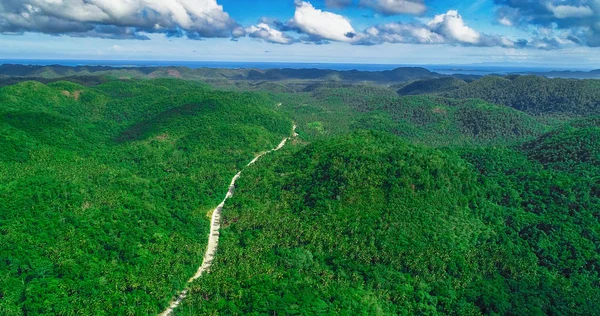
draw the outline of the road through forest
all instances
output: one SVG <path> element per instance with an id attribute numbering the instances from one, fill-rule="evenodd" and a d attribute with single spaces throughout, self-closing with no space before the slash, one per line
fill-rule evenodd
<path id="1" fill-rule="evenodd" d="M 232 179 L 226 196 L 223 200 L 212 213 L 210 231 L 208 243 L 204 258 L 202 264 L 194 276 L 188 280 L 188 285 L 202 276 L 205 272 L 209 272 L 217 250 L 219 239 L 219 235 L 222 211 L 224 205 L 227 200 L 233 197 L 235 188 L 236 181 L 240 178 L 242 171 L 239 171 Z M 179 295 L 172 300 L 169 307 L 158 316 L 170 316 L 186 297 L 189 291 L 189 287 L 182 291 Z M 262 157 L 270 152 L 277 151 L 284 147 L 289 139 L 297 136 L 295 131 L 297 126 L 294 124 L 293 129 L 292 137 L 287 137 L 275 148 L 269 151 L 264 152 L 255 157 L 247 166 L 248 167 L 254 164 Z"/>

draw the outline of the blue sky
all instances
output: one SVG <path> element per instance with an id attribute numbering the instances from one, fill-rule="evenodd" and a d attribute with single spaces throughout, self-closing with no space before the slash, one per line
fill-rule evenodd
<path id="1" fill-rule="evenodd" d="M 0 0 L 0 59 L 90 59 L 220 61 L 334 62 L 420 64 L 515 63 L 549 67 L 600 68 L 600 0 L 477 0 L 473 2 L 433 0 L 318 0 L 312 1 L 288 0 L 47 0 Z"/>

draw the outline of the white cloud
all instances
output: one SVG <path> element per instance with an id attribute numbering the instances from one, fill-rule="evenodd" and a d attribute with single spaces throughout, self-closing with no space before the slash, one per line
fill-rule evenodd
<path id="1" fill-rule="evenodd" d="M 481 34 L 465 24 L 460 14 L 455 10 L 451 10 L 444 14 L 436 15 L 433 20 L 429 21 L 427 25 L 430 29 L 445 36 L 445 37 L 450 38 L 462 43 L 477 44 L 480 42 Z"/>
<path id="2" fill-rule="evenodd" d="M 509 19 L 506 17 L 502 17 L 498 19 L 498 23 L 502 24 L 500 25 L 509 26 L 513 26 L 513 22 Z"/>
<path id="3" fill-rule="evenodd" d="M 361 0 L 361 5 L 371 8 L 380 13 L 387 15 L 407 14 L 418 15 L 422 14 L 426 11 L 426 7 L 423 0 Z"/>
<path id="4" fill-rule="evenodd" d="M 0 32 L 36 32 L 52 34 L 83 35 L 92 35 L 97 34 L 112 35 L 116 38 L 127 35 L 122 29 L 128 28 L 144 32 L 160 32 L 174 34 L 183 30 L 192 37 L 227 37 L 237 25 L 215 0 L 54 0 L 2 0 L 0 7 Z"/>
<path id="5" fill-rule="evenodd" d="M 407 43 L 430 44 L 438 44 L 445 43 L 446 39 L 442 36 L 434 32 L 423 26 L 408 24 L 394 23 L 387 24 L 371 27 L 366 30 L 361 40 L 365 41 L 366 36 L 366 43 L 372 44 L 383 43 Z"/>
<path id="6" fill-rule="evenodd" d="M 513 48 L 517 44 L 512 40 L 503 36 L 489 35 L 480 33 L 471 28 L 466 25 L 457 11 L 451 10 L 444 14 L 437 15 L 432 19 L 421 24 L 387 23 L 389 24 L 377 25 L 369 28 L 363 33 L 358 35 L 356 43 L 359 44 L 371 45 L 385 43 L 437 44 L 449 44 L 465 46 L 498 47 Z"/>
<path id="7" fill-rule="evenodd" d="M 594 12 L 592 10 L 589 6 L 581 6 L 561 5 L 555 6 L 549 3 L 547 7 L 554 15 L 557 19 L 576 18 L 581 18 L 593 16 Z"/>
<path id="8" fill-rule="evenodd" d="M 265 23 L 260 23 L 260 24 L 246 28 L 246 32 L 249 37 L 255 38 L 259 38 L 271 43 L 284 44 L 289 44 L 294 42 L 294 39 L 293 39 L 284 33 L 278 30 L 274 29 Z"/>
<path id="9" fill-rule="evenodd" d="M 549 37 L 550 40 L 543 39 L 543 44 L 539 47 L 556 48 L 562 47 L 562 43 L 568 43 L 565 45 L 577 45 L 593 47 L 600 47 L 600 0 L 534 0 L 522 1 L 494 0 L 497 5 L 496 13 L 499 22 L 506 25 L 519 27 L 522 29 L 531 31 L 535 34 L 540 28 L 549 28 L 554 29 L 562 33 L 561 37 Z"/>
<path id="10" fill-rule="evenodd" d="M 356 32 L 347 18 L 334 13 L 315 9 L 311 3 L 296 1 L 296 10 L 293 18 L 287 23 L 292 27 L 296 28 L 302 32 L 317 39 L 322 39 L 343 42 L 352 42 Z"/>

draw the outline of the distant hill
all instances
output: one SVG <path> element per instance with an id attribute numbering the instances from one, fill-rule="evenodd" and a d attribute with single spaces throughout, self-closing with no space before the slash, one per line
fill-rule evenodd
<path id="1" fill-rule="evenodd" d="M 397 91 L 399 95 L 407 95 L 430 94 L 435 94 L 453 91 L 468 84 L 463 80 L 451 77 L 446 77 L 444 78 L 439 78 L 418 80 L 414 82 L 408 84 L 404 86 Z"/>
<path id="2" fill-rule="evenodd" d="M 356 82 L 365 81 L 381 83 L 401 82 L 424 78 L 435 78 L 443 76 L 423 68 L 413 67 L 405 67 L 387 71 L 360 71 L 356 70 L 346 71 L 315 69 L 271 69 L 267 70 L 249 69 L 218 69 L 206 68 L 192 69 L 185 67 L 123 67 L 83 66 L 71 67 L 58 65 L 44 66 L 38 66 L 5 64 L 0 66 L 0 77 L 58 78 L 64 77 L 98 75 L 109 76 L 119 78 L 161 78 L 166 77 L 186 79 L 216 79 L 266 81 L 295 80 L 316 80 L 347 81 Z"/>
<path id="3" fill-rule="evenodd" d="M 304 122 L 309 123 L 304 130 L 310 132 L 314 136 L 334 134 L 349 130 L 362 129 L 384 131 L 409 139 L 417 143 L 438 146 L 478 144 L 503 144 L 530 140 L 546 132 L 549 127 L 532 115 L 511 108 L 475 99 L 457 100 L 434 95 L 400 96 L 392 90 L 381 86 L 367 85 L 356 85 L 316 84 L 306 89 L 310 94 L 311 99 L 303 99 L 297 93 L 295 99 L 287 102 L 298 102 L 299 106 L 294 106 L 294 119 L 303 127 Z"/>
<path id="4" fill-rule="evenodd" d="M 263 71 L 254 70 L 250 71 L 248 75 L 245 79 L 254 80 L 280 80 L 297 79 L 320 80 L 355 81 L 391 82 L 413 80 L 417 78 L 429 77 L 436 77 L 440 75 L 423 68 L 410 67 L 399 68 L 389 71 L 382 71 L 376 72 L 352 70 L 350 71 L 341 71 L 314 69 L 275 69 Z"/>
<path id="5" fill-rule="evenodd" d="M 493 103 L 507 106 L 533 114 L 554 114 L 583 115 L 600 114 L 600 80 L 551 79 L 537 76 L 509 76 L 505 77 L 491 76 L 486 76 L 460 88 L 445 94 L 449 97 L 461 99 L 468 98 L 478 98 Z"/>
<path id="6" fill-rule="evenodd" d="M 588 72 L 582 71 L 561 71 L 539 72 L 532 72 L 526 74 L 542 76 L 553 78 L 562 78 L 585 79 L 600 79 L 600 69 L 589 71 Z"/>

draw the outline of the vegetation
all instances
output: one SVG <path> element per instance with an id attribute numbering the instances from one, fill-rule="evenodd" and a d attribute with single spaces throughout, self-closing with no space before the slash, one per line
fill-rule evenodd
<path id="1" fill-rule="evenodd" d="M 502 77 L 488 76 L 471 83 L 457 90 L 448 93 L 448 96 L 455 98 L 479 98 L 495 104 L 503 105 L 534 114 L 556 114 L 583 115 L 600 114 L 600 80 L 549 79 L 536 76 L 514 76 Z"/>
<path id="2" fill-rule="evenodd" d="M 467 85 L 467 83 L 463 80 L 451 77 L 442 78 L 419 80 L 412 82 L 401 87 L 397 92 L 401 95 L 408 95 L 431 94 L 436 94 L 448 92 L 459 89 Z"/>
<path id="3" fill-rule="evenodd" d="M 263 168 L 254 168 L 240 180 L 238 193 L 224 211 L 224 224 L 218 258 L 211 273 L 198 281 L 178 314 L 185 315 L 210 314 L 355 314 L 363 315 L 396 314 L 447 314 L 466 315 L 489 314 L 537 315 L 550 314 L 600 314 L 599 266 L 600 206 L 596 173 L 582 177 L 543 167 L 515 150 L 482 148 L 465 151 L 440 151 L 412 145 L 390 135 L 362 132 L 313 144 L 295 151 L 291 150 L 262 162 Z"/>
<path id="4" fill-rule="evenodd" d="M 297 123 L 299 136 L 287 146 L 245 170 L 224 210 L 220 244 L 210 273 L 197 280 L 177 314 L 321 315 L 476 314 L 531 315 L 600 314 L 600 120 L 597 116 L 598 81 L 558 80 L 524 76 L 487 77 L 471 82 L 434 76 L 418 82 L 411 75 L 428 76 L 419 69 L 402 69 L 381 73 L 273 70 L 269 71 L 166 68 L 106 69 L 97 67 L 15 69 L 21 77 L 0 78 L 0 123 L 0 315 L 153 314 L 162 311 L 203 261 L 211 212 L 225 195 L 230 179 L 258 153 L 275 146 Z M 155 77 L 208 78 L 211 85 L 182 79 L 120 80 Z M 383 83 L 395 78 L 391 86 L 356 83 L 365 80 Z M 19 82 L 31 76 L 47 79 Z"/>
<path id="5" fill-rule="evenodd" d="M 479 100 L 460 100 L 428 95 L 399 97 L 394 91 L 381 87 L 369 85 L 344 85 L 325 84 L 312 86 L 307 92 L 289 94 L 276 94 L 273 98 L 279 101 L 298 124 L 304 139 L 311 140 L 322 139 L 342 135 L 357 129 L 365 129 L 389 132 L 418 143 L 436 146 L 457 146 L 506 145 L 532 139 L 549 130 L 557 122 L 528 114 L 508 107 L 495 105 Z"/>
<path id="6" fill-rule="evenodd" d="M 225 195 L 230 178 L 258 152 L 271 148 L 290 132 L 291 122 L 280 115 L 270 101 L 258 95 L 214 91 L 201 84 L 167 80 L 136 82 L 110 82 L 90 89 L 66 81 L 45 85 L 35 82 L 27 82 L 0 89 L 0 281 L 0 315 L 133 314 L 153 314 L 159 312 L 195 271 L 202 258 L 209 228 L 209 212 Z"/>

